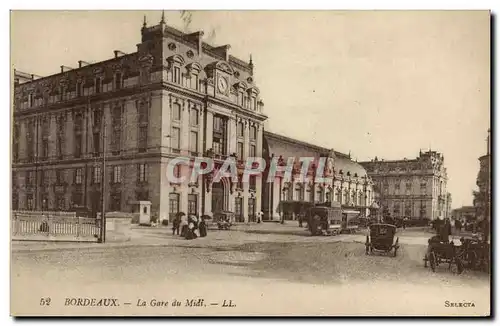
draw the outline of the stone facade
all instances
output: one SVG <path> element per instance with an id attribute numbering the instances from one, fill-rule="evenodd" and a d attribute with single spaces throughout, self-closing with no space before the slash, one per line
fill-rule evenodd
<path id="1" fill-rule="evenodd" d="M 305 201 L 319 203 L 335 201 L 341 205 L 343 209 L 358 210 L 363 217 L 369 216 L 369 208 L 373 202 L 374 197 L 373 188 L 373 183 L 363 167 L 350 159 L 348 155 L 280 135 L 265 131 L 263 152 L 268 166 L 273 158 L 278 158 L 284 165 L 291 158 L 294 164 L 291 182 L 284 182 L 283 175 L 278 173 L 273 180 L 268 180 L 267 170 L 264 174 L 262 197 L 264 218 L 270 220 L 280 220 L 282 212 L 280 210 L 280 201 Z M 314 174 L 317 170 L 317 159 L 325 157 L 325 167 L 324 176 L 327 182 L 319 183 L 314 182 Z M 298 176 L 301 170 L 299 158 L 311 158 L 315 160 L 310 166 L 307 176 L 308 180 L 300 180 Z"/>
<path id="2" fill-rule="evenodd" d="M 93 64 L 80 61 L 77 69 L 61 68 L 61 73 L 42 78 L 16 72 L 14 96 L 13 157 L 13 209 L 50 209 L 67 210 L 76 205 L 85 205 L 94 212 L 100 211 L 102 184 L 102 154 L 106 152 L 106 169 L 104 187 L 106 210 L 130 212 L 135 208 L 129 203 L 139 200 L 152 201 L 152 214 L 161 220 L 170 219 L 179 211 L 211 215 L 216 209 L 234 211 L 236 205 L 241 211 L 241 220 L 252 220 L 261 205 L 261 185 L 260 176 L 250 184 L 243 184 L 236 192 L 227 179 L 223 178 L 220 183 L 213 183 L 210 177 L 199 177 L 196 182 L 177 184 L 167 179 L 167 164 L 172 158 L 180 156 L 187 157 L 192 161 L 199 156 L 211 156 L 218 166 L 227 156 L 234 155 L 239 160 L 262 155 L 263 123 L 267 118 L 254 80 L 252 60 L 248 63 L 229 55 L 229 46 L 212 47 L 202 41 L 203 32 L 186 34 L 166 25 L 163 17 L 158 25 L 148 27 L 145 21 L 141 31 L 142 39 L 134 53 L 125 54 L 117 50 L 113 59 Z M 182 166 L 176 173 L 189 174 L 190 166 Z"/>
<path id="3" fill-rule="evenodd" d="M 491 219 L 491 139 L 490 141 L 491 134 L 489 129 L 488 131 L 486 155 L 481 156 L 479 159 L 480 164 L 480 168 L 477 176 L 476 183 L 479 189 L 474 192 L 474 205 L 476 212 L 477 217 L 481 220 L 485 218 L 489 220 Z"/>
<path id="4" fill-rule="evenodd" d="M 384 215 L 389 215 L 396 218 L 406 218 L 417 219 L 422 218 L 433 219 L 450 217 L 451 210 L 451 196 L 447 191 L 447 173 L 444 163 L 444 158 L 442 154 L 430 150 L 426 152 L 421 152 L 417 158 L 410 160 L 406 159 L 389 161 L 376 159 L 366 162 L 359 163 L 364 166 L 375 184 L 378 203 Z"/>

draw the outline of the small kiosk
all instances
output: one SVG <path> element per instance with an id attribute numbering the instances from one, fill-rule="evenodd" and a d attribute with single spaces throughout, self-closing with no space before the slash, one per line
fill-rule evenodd
<path id="1" fill-rule="evenodd" d="M 151 202 L 149 201 L 135 201 L 130 203 L 134 206 L 134 210 L 133 210 L 136 216 L 139 215 L 135 219 L 139 225 L 145 225 L 150 226 L 151 224 Z"/>

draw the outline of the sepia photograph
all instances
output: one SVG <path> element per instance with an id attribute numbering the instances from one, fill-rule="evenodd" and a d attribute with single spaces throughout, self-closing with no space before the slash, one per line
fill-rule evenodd
<path id="1" fill-rule="evenodd" d="M 488 10 L 152 10 L 10 10 L 10 149 L 8 153 L 10 168 L 10 315 L 16 317 L 39 316 L 190 316 L 491 317 L 491 228 L 492 196 L 491 61 L 492 13 Z"/>

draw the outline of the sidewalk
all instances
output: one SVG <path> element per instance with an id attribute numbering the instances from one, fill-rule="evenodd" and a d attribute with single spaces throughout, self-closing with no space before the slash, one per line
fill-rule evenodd
<path id="1" fill-rule="evenodd" d="M 191 241 L 172 235 L 171 227 L 146 227 L 134 225 L 131 230 L 131 237 L 130 241 L 98 243 L 76 242 L 11 241 L 11 252 L 25 252 L 68 250 L 100 250 L 104 248 L 163 247 L 169 246 L 184 247 L 224 247 L 241 245 L 246 243 L 265 242 L 351 242 L 365 243 L 366 230 L 360 229 L 356 234 L 345 234 L 327 237 L 311 237 L 309 232 L 305 227 L 299 228 L 297 221 L 289 221 L 284 224 L 276 223 L 265 223 L 237 224 L 232 226 L 230 230 L 218 230 L 216 225 L 209 224 L 209 236 Z M 411 244 L 427 244 L 428 236 L 423 236 L 425 232 L 408 229 L 398 234 L 402 243 Z"/>

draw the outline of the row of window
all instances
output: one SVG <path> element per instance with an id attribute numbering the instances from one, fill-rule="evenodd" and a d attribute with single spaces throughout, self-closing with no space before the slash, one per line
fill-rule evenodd
<path id="1" fill-rule="evenodd" d="M 55 170 L 48 170 L 40 171 L 38 184 L 43 185 L 47 185 L 53 183 L 54 180 L 56 184 L 62 184 L 66 183 L 67 177 L 67 172 L 71 169 L 57 169 Z M 122 166 L 116 165 L 111 167 L 111 176 L 110 183 L 120 183 L 123 181 L 122 177 L 123 175 Z M 91 183 L 98 184 L 102 181 L 102 169 L 100 165 L 98 165 L 91 168 Z M 147 164 L 142 163 L 137 165 L 137 182 L 147 182 Z M 83 183 L 84 177 L 84 168 L 75 168 L 73 175 L 73 184 L 79 185 Z M 36 176 L 35 171 L 27 171 L 25 174 L 25 183 L 27 186 L 31 186 L 35 185 L 35 178 Z M 17 173 L 13 171 L 13 180 L 17 180 Z M 55 175 L 55 179 L 51 179 L 51 175 Z"/>
<path id="2" fill-rule="evenodd" d="M 49 194 L 45 192 L 40 194 L 41 211 L 53 210 L 64 211 L 76 206 L 84 206 L 84 194 L 80 191 L 74 191 L 71 195 L 71 197 L 68 202 L 64 193 L 55 193 L 54 203 L 50 206 Z M 112 192 L 109 197 L 108 204 L 108 209 L 111 211 L 122 211 L 122 199 L 121 192 Z M 34 210 L 35 208 L 34 193 L 27 193 L 24 207 L 21 209 Z M 21 208 L 19 204 L 19 197 L 17 193 L 12 195 L 12 209 L 17 210 Z M 149 200 L 149 195 L 148 191 L 142 192 L 137 192 L 136 197 L 137 200 Z M 99 198 L 99 207 L 100 205 L 100 194 L 98 194 L 97 198 Z"/>
<path id="3" fill-rule="evenodd" d="M 124 86 L 124 79 L 121 72 L 117 72 L 112 81 L 105 83 L 103 77 L 96 77 L 92 85 L 85 86 L 87 84 L 83 81 L 79 81 L 72 87 L 65 85 L 59 86 L 58 90 L 48 94 L 47 101 L 48 104 L 52 104 L 61 101 L 69 100 L 77 97 L 90 95 L 122 89 Z M 29 93 L 25 101 L 20 104 L 20 108 L 24 109 L 43 105 L 45 101 L 45 97 L 41 94 Z"/>

